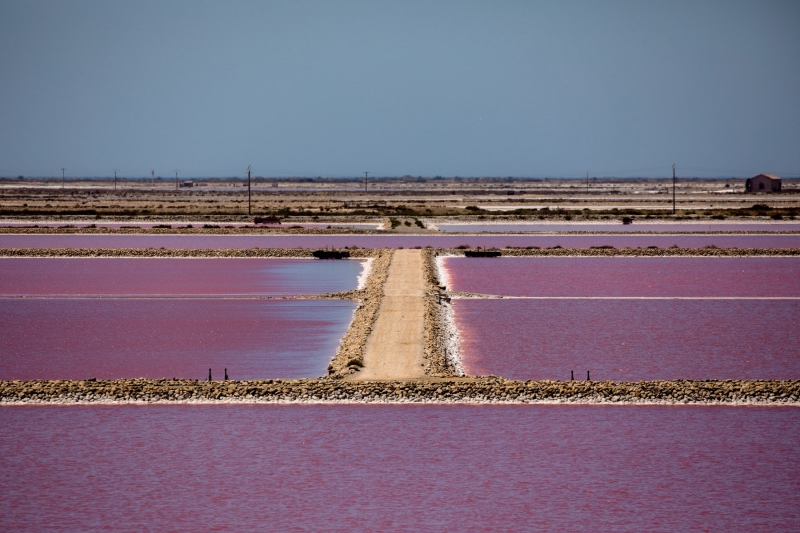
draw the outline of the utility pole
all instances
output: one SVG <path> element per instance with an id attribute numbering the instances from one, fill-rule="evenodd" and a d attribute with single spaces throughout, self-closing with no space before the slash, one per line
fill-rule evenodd
<path id="1" fill-rule="evenodd" d="M 676 214 L 676 166 L 674 162 L 672 166 L 673 178 L 673 214 Z"/>
<path id="2" fill-rule="evenodd" d="M 179 187 L 178 178 L 178 174 L 180 171 L 179 169 L 175 169 L 175 181 L 176 191 Z"/>
<path id="3" fill-rule="evenodd" d="M 114 188 L 115 192 L 117 188 L 117 170 L 119 169 L 114 169 Z"/>
<path id="4" fill-rule="evenodd" d="M 154 189 L 154 170 L 155 169 L 151 170 L 151 185 Z"/>
<path id="5" fill-rule="evenodd" d="M 65 178 L 64 176 L 65 168 L 62 168 L 62 189 L 64 188 Z"/>
<path id="6" fill-rule="evenodd" d="M 365 176 L 364 187 L 365 193 L 367 192 L 368 188 L 368 180 L 367 182 L 368 176 L 368 172 L 364 172 Z"/>
<path id="7" fill-rule="evenodd" d="M 588 196 L 589 190 L 589 174 L 587 171 L 586 176 L 586 190 Z"/>
<path id="8" fill-rule="evenodd" d="M 248 215 L 251 215 L 251 165 L 248 165 Z"/>

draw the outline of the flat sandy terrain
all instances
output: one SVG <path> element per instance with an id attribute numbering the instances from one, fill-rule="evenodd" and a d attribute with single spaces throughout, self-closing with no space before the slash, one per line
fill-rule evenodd
<path id="1" fill-rule="evenodd" d="M 393 257 L 384 291 L 384 295 L 377 320 L 366 344 L 363 369 L 349 378 L 355 380 L 397 380 L 425 378 L 423 362 L 424 338 L 424 299 L 423 258 L 420 250 L 396 250 Z"/>

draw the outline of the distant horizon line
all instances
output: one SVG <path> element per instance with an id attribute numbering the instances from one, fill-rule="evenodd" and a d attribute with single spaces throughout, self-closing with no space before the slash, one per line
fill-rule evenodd
<path id="1" fill-rule="evenodd" d="M 587 177 L 575 176 L 447 176 L 436 175 L 432 176 L 395 175 L 393 176 L 369 176 L 368 180 L 482 180 L 505 181 L 548 181 L 553 180 L 586 182 Z M 273 176 L 253 175 L 251 179 L 276 181 L 321 180 L 364 181 L 364 176 L 342 175 L 297 175 Z M 115 180 L 113 175 L 72 176 L 44 175 L 36 176 L 20 174 L 15 176 L 11 175 L 0 176 L 0 180 L 5 181 L 34 180 L 63 180 L 67 181 L 88 180 Z M 589 176 L 589 180 L 672 180 L 672 175 L 656 176 L 623 176 L 610 174 L 599 176 Z M 747 179 L 760 174 L 774 174 L 768 171 L 757 174 L 739 175 L 693 176 L 676 176 L 680 180 L 710 180 Z M 220 175 L 216 176 L 180 176 L 176 181 L 203 180 L 247 180 L 247 175 Z M 139 176 L 116 176 L 117 181 L 125 180 L 146 181 L 154 180 L 151 176 L 141 175 Z M 784 175 L 776 175 L 782 179 L 800 179 L 800 172 Z M 175 181 L 175 177 L 165 176 L 154 176 L 156 181 Z"/>

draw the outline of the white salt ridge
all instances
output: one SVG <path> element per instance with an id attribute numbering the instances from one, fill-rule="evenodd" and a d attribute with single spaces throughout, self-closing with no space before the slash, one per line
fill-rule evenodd
<path id="1" fill-rule="evenodd" d="M 362 271 L 359 275 L 357 279 L 357 289 L 360 290 L 365 288 L 368 279 L 372 269 L 374 258 L 369 258 L 362 262 Z"/>
<path id="2" fill-rule="evenodd" d="M 466 374 L 460 354 L 460 339 L 454 317 L 454 313 L 452 305 L 448 302 L 442 302 L 441 309 L 445 332 L 445 355 L 447 360 L 451 365 L 457 375 L 461 376 L 465 376 Z M 444 265 L 444 258 L 453 256 L 437 256 L 435 259 L 436 263 L 437 277 L 442 285 L 449 289 L 451 285 L 451 280 L 448 272 Z"/>

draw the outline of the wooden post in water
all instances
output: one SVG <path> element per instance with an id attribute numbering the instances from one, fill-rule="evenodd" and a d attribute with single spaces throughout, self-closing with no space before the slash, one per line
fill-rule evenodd
<path id="1" fill-rule="evenodd" d="M 212 375 L 211 368 L 209 368 L 208 381 L 211 382 L 212 380 Z"/>
<path id="2" fill-rule="evenodd" d="M 587 381 L 590 381 L 590 371 L 587 370 Z"/>
<path id="3" fill-rule="evenodd" d="M 224 371 L 224 379 L 226 382 L 229 378 L 228 377 L 227 371 L 227 368 L 225 368 Z"/>
<path id="4" fill-rule="evenodd" d="M 571 377 L 570 379 L 571 381 L 574 380 L 574 372 L 575 371 L 571 370 Z"/>

